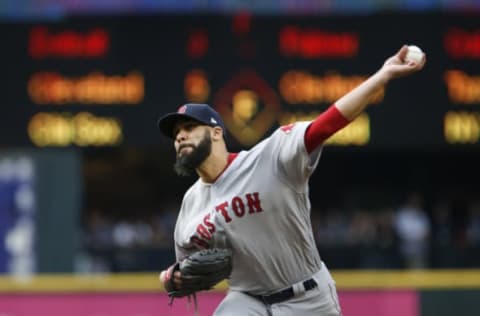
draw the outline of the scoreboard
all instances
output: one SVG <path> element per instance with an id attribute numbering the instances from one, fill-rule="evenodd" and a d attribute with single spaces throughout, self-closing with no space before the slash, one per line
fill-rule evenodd
<path id="1" fill-rule="evenodd" d="M 155 145 L 162 141 L 155 125 L 158 117 L 188 102 L 210 103 L 224 117 L 232 147 L 249 147 L 268 135 L 279 126 L 300 120 L 310 120 L 381 67 L 382 63 L 404 44 L 415 44 L 427 53 L 427 64 L 423 72 L 393 81 L 372 100 L 373 105 L 346 128 L 327 141 L 334 146 L 358 146 L 376 149 L 399 148 L 431 148 L 478 147 L 480 139 L 480 16 L 466 13 L 390 14 L 343 16 L 255 16 L 243 13 L 236 15 L 177 15 L 72 17 L 56 22 L 0 23 L 2 46 L 0 50 L 2 119 L 0 145 L 37 147 Z"/>

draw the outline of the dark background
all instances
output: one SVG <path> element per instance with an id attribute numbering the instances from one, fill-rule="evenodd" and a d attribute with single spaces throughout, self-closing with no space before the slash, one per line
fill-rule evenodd
<path id="1" fill-rule="evenodd" d="M 1 157 L 8 157 L 13 152 L 32 159 L 36 169 L 35 190 L 37 205 L 35 243 L 37 272 L 158 271 L 173 262 L 172 228 L 183 194 L 195 178 L 180 179 L 173 173 L 174 153 L 171 141 L 161 136 L 156 127 L 157 117 L 188 101 L 184 89 L 185 75 L 195 68 L 206 72 L 211 91 L 205 101 L 216 107 L 216 94 L 234 77 L 244 70 L 252 70 L 276 92 L 281 112 L 322 111 L 331 104 L 290 104 L 280 96 L 278 89 L 280 77 L 289 70 L 301 70 L 320 77 L 334 71 L 345 77 L 357 75 L 369 76 L 404 44 L 416 44 L 426 52 L 428 62 L 423 72 L 390 82 L 382 103 L 369 107 L 371 138 L 366 146 L 326 146 L 318 167 L 311 179 L 312 218 L 321 255 L 332 268 L 410 268 L 399 252 L 399 239 L 388 221 L 388 237 L 383 238 L 378 231 L 378 217 L 395 215 L 413 191 L 422 197 L 422 210 L 428 217 L 431 228 L 428 238 L 427 260 L 423 268 L 479 267 L 478 249 L 480 241 L 466 236 L 480 225 L 474 210 L 480 195 L 478 162 L 480 157 L 480 147 L 477 142 L 469 144 L 448 144 L 444 137 L 444 116 L 449 111 L 478 112 L 479 102 L 468 105 L 451 103 L 443 77 L 447 70 L 459 70 L 473 77 L 480 72 L 479 55 L 460 58 L 447 55 L 444 36 L 452 29 L 457 28 L 471 35 L 470 45 L 479 45 L 479 14 L 435 12 L 384 12 L 366 15 L 248 15 L 250 28 L 244 34 L 233 31 L 238 15 L 154 14 L 111 16 L 102 15 L 65 17 L 54 21 L 5 21 L 0 24 L 0 57 L 2 105 L 0 141 Z M 28 80 L 33 73 L 51 70 L 72 79 L 98 70 L 106 75 L 124 75 L 133 70 L 141 72 L 145 79 L 145 97 L 139 105 L 93 104 L 37 105 L 29 97 L 27 91 Z M 115 146 L 76 146 L 36 148 L 29 138 L 26 128 L 32 116 L 39 112 L 75 114 L 86 110 L 99 117 L 114 117 L 120 121 L 123 129 L 123 141 Z M 98 58 L 68 58 L 53 56 L 35 60 L 28 53 L 29 31 L 38 26 L 47 27 L 52 35 L 68 30 L 81 33 L 100 27 L 110 35 L 108 54 Z M 279 49 L 279 32 L 288 24 L 306 30 L 357 34 L 359 41 L 358 54 L 350 58 L 338 57 L 303 58 L 283 56 Z M 359 213 L 365 215 L 368 229 L 376 231 L 376 239 L 359 244 L 345 237 Z M 192 32 L 203 31 L 209 39 L 206 55 L 196 58 L 188 55 L 187 43 Z M 323 233 L 336 230 L 330 223 L 337 218 L 342 218 L 337 243 L 334 236 L 327 244 Z M 436 210 L 439 204 L 448 208 L 447 223 L 436 223 Z M 228 132 L 227 138 L 231 152 L 247 149 Z M 279 125 L 277 120 L 262 137 L 266 137 Z M 2 237 L 10 233 L 7 226 Z"/>
<path id="2" fill-rule="evenodd" d="M 479 18 L 477 14 L 416 13 L 385 13 L 369 16 L 250 16 L 249 32 L 238 35 L 233 32 L 234 16 L 210 15 L 178 16 L 72 17 L 59 22 L 23 23 L 0 23 L 0 33 L 4 44 L 0 53 L 0 66 L 3 71 L 3 127 L 6 132 L 0 134 L 0 144 L 11 146 L 23 146 L 31 144 L 25 128 L 35 112 L 67 112 L 75 114 L 81 111 L 89 111 L 98 116 L 113 116 L 122 121 L 125 145 L 156 145 L 161 143 L 155 126 L 158 115 L 175 110 L 186 101 L 183 84 L 186 73 L 193 69 L 201 69 L 207 74 L 211 91 L 207 102 L 214 106 L 214 96 L 234 75 L 243 70 L 253 70 L 277 92 L 280 76 L 289 70 L 303 70 L 320 77 L 334 70 L 343 76 L 370 75 L 380 67 L 384 60 L 398 50 L 403 43 L 419 45 L 427 54 L 428 64 L 421 73 L 392 82 L 387 89 L 383 103 L 369 110 L 371 121 L 371 138 L 368 147 L 377 150 L 388 150 L 397 148 L 438 150 L 447 146 L 443 136 L 443 117 L 448 110 L 476 111 L 477 105 L 454 105 L 447 97 L 447 91 L 443 78 L 445 71 L 453 69 L 460 70 L 472 76 L 480 70 L 478 59 L 448 57 L 444 45 L 445 36 L 453 27 L 474 34 Z M 34 105 L 26 93 L 27 80 L 34 73 L 42 71 L 54 71 L 68 77 L 81 76 L 96 70 L 108 75 L 123 75 L 133 70 L 141 71 L 145 78 L 145 98 L 140 105 L 84 105 L 80 104 L 48 105 Z M 110 35 L 110 47 L 105 57 L 96 58 L 54 58 L 33 59 L 27 54 L 29 33 L 35 26 L 46 26 L 52 35 L 65 30 L 86 32 L 95 28 L 104 29 Z M 283 56 L 279 50 L 279 31 L 288 24 L 304 30 L 316 29 L 328 32 L 345 32 L 357 34 L 359 39 L 358 55 L 348 58 L 335 57 L 305 58 Z M 190 34 L 199 30 L 206 32 L 208 39 L 208 50 L 205 56 L 198 58 L 187 57 L 187 41 Z M 279 96 L 282 111 L 309 111 L 325 109 L 329 104 L 304 104 L 290 105 Z M 242 147 L 232 139 L 231 146 Z"/>

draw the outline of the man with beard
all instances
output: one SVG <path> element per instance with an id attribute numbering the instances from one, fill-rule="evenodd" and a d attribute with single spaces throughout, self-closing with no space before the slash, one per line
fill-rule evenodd
<path id="1" fill-rule="evenodd" d="M 178 146 L 177 153 L 177 159 L 175 163 L 174 168 L 175 172 L 180 176 L 189 176 L 193 175 L 195 171 L 201 164 L 209 155 L 212 147 L 212 143 L 209 131 L 205 129 L 203 138 L 198 145 L 190 144 L 182 144 Z M 190 148 L 190 152 L 183 149 Z M 196 123 L 189 122 L 188 124 L 194 124 Z"/>
<path id="2" fill-rule="evenodd" d="M 225 129 L 221 118 L 212 108 L 204 104 L 185 104 L 175 113 L 167 114 L 159 120 L 159 127 L 162 133 L 173 139 L 177 155 L 175 169 L 179 175 L 192 174 L 195 170 L 199 178 L 184 195 L 174 234 L 176 255 L 178 262 L 199 249 L 212 248 L 229 248 L 233 254 L 233 267 L 229 280 L 229 292 L 215 311 L 215 315 L 225 316 L 266 315 L 280 316 L 289 315 L 341 315 L 334 282 L 326 266 L 321 260 L 316 247 L 310 221 L 310 207 L 308 181 L 318 162 L 324 141 L 357 117 L 367 106 L 372 97 L 392 79 L 412 74 L 422 69 L 425 63 L 425 55 L 420 62 L 406 60 L 407 46 L 403 46 L 396 54 L 389 58 L 379 70 L 365 81 L 341 98 L 311 122 L 299 122 L 281 127 L 270 136 L 249 150 L 238 153 L 229 153 L 224 140 Z M 182 286 L 181 272 L 168 269 L 160 274 L 160 282 L 180 290 Z"/>

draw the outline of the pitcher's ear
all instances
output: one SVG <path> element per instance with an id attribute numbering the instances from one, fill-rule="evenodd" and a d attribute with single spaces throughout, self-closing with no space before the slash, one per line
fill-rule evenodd
<path id="1" fill-rule="evenodd" d="M 217 126 L 213 127 L 213 133 L 214 137 L 219 139 L 220 138 L 223 136 L 223 129 L 221 127 Z"/>

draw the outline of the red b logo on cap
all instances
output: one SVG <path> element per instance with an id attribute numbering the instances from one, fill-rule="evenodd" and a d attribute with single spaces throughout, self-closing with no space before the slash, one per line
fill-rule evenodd
<path id="1" fill-rule="evenodd" d="M 185 113 L 187 108 L 187 107 L 186 105 L 182 105 L 178 110 L 177 113 Z"/>

